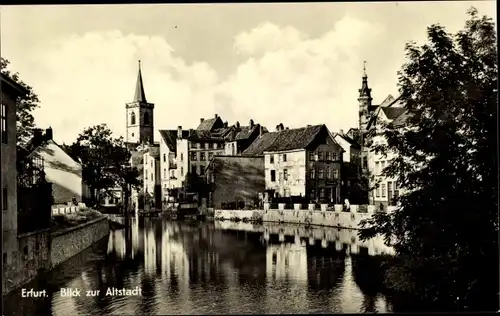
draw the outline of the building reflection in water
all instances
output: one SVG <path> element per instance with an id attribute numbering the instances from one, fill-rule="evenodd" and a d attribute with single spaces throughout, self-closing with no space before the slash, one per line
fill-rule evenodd
<path id="1" fill-rule="evenodd" d="M 111 231 L 107 242 L 78 259 L 71 260 L 55 270 L 47 279 L 51 304 L 27 306 L 28 300 L 14 300 L 9 308 L 22 311 L 8 315 L 24 315 L 26 310 L 41 315 L 139 314 L 144 315 L 170 314 L 301 313 L 362 312 L 390 312 L 380 288 L 381 278 L 380 265 L 370 254 L 377 251 L 368 248 L 381 246 L 374 243 L 358 243 L 352 232 L 328 228 L 306 228 L 297 226 L 277 225 L 228 224 L 208 223 L 168 222 L 162 219 L 144 219 L 132 218 L 127 228 Z M 130 288 L 141 287 L 143 296 L 113 297 L 101 295 L 94 297 L 60 297 L 59 288 L 74 287 L 83 290 L 100 289 L 104 294 L 108 287 Z"/>

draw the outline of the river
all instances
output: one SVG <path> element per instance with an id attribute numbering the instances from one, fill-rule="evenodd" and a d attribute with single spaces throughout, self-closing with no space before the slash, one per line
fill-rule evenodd
<path id="1" fill-rule="evenodd" d="M 281 224 L 254 225 L 242 223 L 238 224 L 226 222 L 173 222 L 162 219 L 132 219 L 131 227 L 113 231 L 107 238 L 24 287 L 26 289 L 47 290 L 47 298 L 22 298 L 20 290 L 13 292 L 4 298 L 4 315 L 134 315 L 210 314 L 329 313 L 392 312 L 390 300 L 382 293 L 380 260 L 374 253 L 381 253 L 381 249 L 369 249 L 373 244 L 362 244 L 355 239 L 355 231 L 327 228 L 313 232 L 303 227 Z M 107 288 L 129 289 L 140 288 L 142 295 L 118 296 L 105 296 Z M 61 296 L 60 288 L 80 289 L 80 297 Z M 101 290 L 97 296 L 86 296 L 86 290 Z"/>

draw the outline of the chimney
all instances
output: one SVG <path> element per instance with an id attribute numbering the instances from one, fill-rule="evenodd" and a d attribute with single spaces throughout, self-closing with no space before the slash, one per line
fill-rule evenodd
<path id="1" fill-rule="evenodd" d="M 218 118 L 218 114 L 215 114 L 215 118 L 217 119 Z"/>
<path id="2" fill-rule="evenodd" d="M 249 123 L 251 130 L 254 126 L 254 123 L 253 119 L 252 120 L 251 118 Z"/>
<path id="3" fill-rule="evenodd" d="M 228 121 L 224 122 L 224 128 L 227 128 L 228 126 L 228 122 L 226 122 Z"/>
<path id="4" fill-rule="evenodd" d="M 236 128 L 240 128 L 240 123 L 237 121 L 235 124 Z"/>
<path id="5" fill-rule="evenodd" d="M 52 140 L 53 138 L 53 132 L 51 127 L 50 127 L 46 129 L 45 134 L 45 139 L 48 140 Z"/>
<path id="6" fill-rule="evenodd" d="M 276 132 L 279 132 L 280 130 L 280 125 L 278 125 L 280 124 L 276 125 Z"/>
<path id="7" fill-rule="evenodd" d="M 264 129 L 262 125 L 259 125 L 259 137 L 263 137 L 262 136 L 264 133 Z"/>
<path id="8" fill-rule="evenodd" d="M 33 136 L 32 143 L 34 147 L 37 147 L 40 143 L 41 145 L 43 135 L 42 133 L 42 129 L 36 128 L 34 129 L 33 130 Z"/>
<path id="9" fill-rule="evenodd" d="M 308 124 L 307 127 L 311 127 L 312 126 Z"/>
<path id="10" fill-rule="evenodd" d="M 177 131 L 177 137 L 178 139 L 182 139 L 182 126 L 178 126 Z"/>
<path id="11" fill-rule="evenodd" d="M 289 127 L 286 127 L 285 130 L 289 130 Z"/>
<path id="12" fill-rule="evenodd" d="M 205 118 L 200 118 L 200 123 L 203 123 L 204 119 Z"/>
<path id="13" fill-rule="evenodd" d="M 343 129 L 340 129 L 340 135 L 344 135 Z"/>
<path id="14" fill-rule="evenodd" d="M 280 123 L 279 125 L 280 127 L 280 131 L 283 131 L 284 129 L 284 127 L 283 123 Z"/>

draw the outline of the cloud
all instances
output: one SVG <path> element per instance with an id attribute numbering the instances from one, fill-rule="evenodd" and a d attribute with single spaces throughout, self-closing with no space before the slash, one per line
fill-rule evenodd
<path id="1" fill-rule="evenodd" d="M 346 129 L 357 125 L 357 90 L 360 85 L 361 65 L 366 52 L 375 48 L 377 39 L 385 30 L 379 25 L 372 24 L 346 16 L 333 25 L 330 31 L 314 38 L 292 27 L 265 23 L 234 36 L 234 54 L 240 54 L 241 62 L 228 77 L 223 78 L 207 62 L 186 63 L 162 37 L 131 34 L 123 34 L 119 31 L 99 31 L 57 39 L 47 44 L 45 48 L 31 54 L 29 60 L 21 64 L 12 63 L 12 68 L 20 72 L 24 81 L 33 85 L 42 102 L 42 106 L 35 114 L 37 124 L 42 127 L 53 126 L 55 139 L 60 142 L 72 142 L 85 127 L 106 122 L 117 135 L 125 135 L 125 103 L 131 101 L 134 93 L 138 59 L 142 60 L 143 77 L 148 101 L 155 104 L 155 129 L 174 128 L 179 125 L 189 128 L 196 128 L 200 117 L 210 117 L 217 113 L 232 124 L 237 120 L 244 124 L 251 118 L 271 129 L 281 122 L 290 127 L 299 127 L 309 124 L 326 123 L 331 130 Z"/>

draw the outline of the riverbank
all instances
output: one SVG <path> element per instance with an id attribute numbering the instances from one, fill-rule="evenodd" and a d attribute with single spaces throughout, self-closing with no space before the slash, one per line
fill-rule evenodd
<path id="1" fill-rule="evenodd" d="M 14 253 L 12 257 L 7 259 L 10 264 L 6 266 L 4 265 L 3 295 L 5 295 L 29 282 L 43 272 L 49 271 L 74 256 L 91 246 L 95 243 L 109 235 L 109 226 L 107 217 L 94 210 L 84 210 L 86 211 L 77 212 L 70 214 L 56 215 L 53 219 L 53 227 L 47 229 L 21 234 L 17 236 L 17 247 L 18 251 Z"/>
<path id="2" fill-rule="evenodd" d="M 371 218 L 375 211 L 375 206 L 365 206 L 351 205 L 348 211 L 344 211 L 342 205 L 336 205 L 330 208 L 326 205 L 321 205 L 318 210 L 314 204 L 308 205 L 308 209 L 300 209 L 300 205 L 294 205 L 294 209 L 285 209 L 285 204 L 278 204 L 278 209 L 272 209 L 270 203 L 264 203 L 264 208 L 256 210 L 214 210 L 214 218 L 217 220 L 224 220 L 250 222 L 263 222 L 286 223 L 333 227 L 352 229 L 361 229 L 361 221 Z"/>

